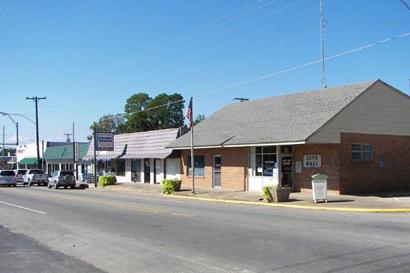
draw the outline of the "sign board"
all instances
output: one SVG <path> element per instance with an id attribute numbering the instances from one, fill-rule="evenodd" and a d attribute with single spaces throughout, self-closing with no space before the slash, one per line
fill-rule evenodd
<path id="1" fill-rule="evenodd" d="M 96 150 L 99 151 L 114 151 L 114 134 L 112 133 L 96 133 Z"/>
<path id="2" fill-rule="evenodd" d="M 303 166 L 306 168 L 320 168 L 321 166 L 321 155 L 304 155 L 303 160 Z"/>

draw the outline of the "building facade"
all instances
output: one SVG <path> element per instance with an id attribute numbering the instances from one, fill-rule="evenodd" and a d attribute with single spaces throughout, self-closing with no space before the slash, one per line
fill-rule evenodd
<path id="1" fill-rule="evenodd" d="M 219 188 L 228 190 L 259 191 L 266 185 L 276 185 L 289 186 L 296 191 L 311 190 L 311 174 L 322 173 L 328 175 L 328 189 L 336 193 L 345 194 L 355 194 L 406 190 L 410 189 L 409 171 L 410 167 L 410 100 L 408 96 L 380 80 L 372 82 L 336 87 L 253 101 L 230 104 L 197 125 L 194 130 L 195 150 L 194 164 L 196 186 L 202 188 Z M 188 134 L 172 142 L 168 147 L 181 151 L 181 175 L 184 187 L 191 187 L 190 139 Z"/>
<path id="2" fill-rule="evenodd" d="M 155 184 L 159 183 L 166 178 L 180 178 L 180 158 L 179 153 L 164 147 L 181 135 L 179 127 L 170 129 L 156 130 L 152 131 L 132 133 L 114 135 L 114 151 L 97 151 L 97 172 L 99 175 L 108 174 L 115 175 L 118 182 L 134 182 Z M 90 171 L 92 174 L 94 170 L 93 158 L 94 156 L 94 145 L 92 141 L 85 158 L 92 163 Z"/>

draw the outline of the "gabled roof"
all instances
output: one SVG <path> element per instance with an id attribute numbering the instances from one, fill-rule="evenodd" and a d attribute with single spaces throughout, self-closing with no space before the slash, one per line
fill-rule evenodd
<path id="1" fill-rule="evenodd" d="M 365 91 L 379 80 L 367 82 L 322 89 L 263 99 L 230 104 L 224 107 L 194 127 L 194 147 L 221 147 L 271 144 L 304 142 L 314 133 Z M 172 142 L 168 147 L 175 148 L 186 148 L 190 146 L 190 135 L 189 133 Z"/>
<path id="2" fill-rule="evenodd" d="M 44 155 L 44 159 L 49 160 L 73 160 L 73 144 L 71 143 L 66 145 L 50 147 L 46 148 L 45 154 Z M 84 157 L 87 152 L 89 145 L 89 143 L 79 143 L 79 154 L 80 160 L 84 158 Z"/>
<path id="3" fill-rule="evenodd" d="M 127 159 L 150 158 L 164 159 L 172 153 L 172 149 L 165 148 L 169 143 L 177 138 L 179 130 L 178 128 L 172 128 L 170 129 L 166 129 L 132 133 L 114 135 L 114 151 L 97 151 L 97 159 L 113 159 L 118 158 Z M 92 140 L 86 156 L 87 159 L 93 159 L 94 145 Z"/>

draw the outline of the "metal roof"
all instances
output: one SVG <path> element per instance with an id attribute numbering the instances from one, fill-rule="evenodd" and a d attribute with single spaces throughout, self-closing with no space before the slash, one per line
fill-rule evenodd
<path id="1" fill-rule="evenodd" d="M 377 81 L 368 82 L 341 86 L 281 96 L 272 97 L 264 99 L 234 103 L 227 105 L 194 127 L 194 147 L 211 147 L 251 145 L 279 143 L 296 143 L 303 142 L 345 107 Z M 190 146 L 190 132 L 170 143 L 169 148 L 186 148 Z"/>
<path id="2" fill-rule="evenodd" d="M 128 159 L 149 158 L 164 159 L 172 153 L 172 149 L 165 148 L 169 143 L 177 138 L 179 130 L 178 128 L 172 128 L 170 129 L 166 129 L 132 133 L 114 135 L 114 151 L 97 151 L 97 159 L 113 159 L 117 158 Z M 86 159 L 92 159 L 94 155 L 94 145 L 92 140 L 86 155 Z"/>
<path id="3" fill-rule="evenodd" d="M 66 144 L 62 146 L 59 146 L 47 147 L 44 155 L 44 159 L 49 160 L 73 160 L 73 145 L 71 142 L 70 144 Z M 89 145 L 89 143 L 79 143 L 80 154 L 79 152 L 80 161 L 84 157 L 87 152 Z"/>

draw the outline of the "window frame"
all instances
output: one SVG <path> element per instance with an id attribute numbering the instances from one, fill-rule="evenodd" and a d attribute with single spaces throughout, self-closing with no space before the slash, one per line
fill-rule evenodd
<path id="1" fill-rule="evenodd" d="M 350 152 L 351 154 L 351 160 L 355 162 L 360 162 L 373 161 L 374 157 L 374 149 L 373 144 L 367 143 L 352 143 Z M 359 158 L 355 158 L 354 155 L 359 155 Z M 356 150 L 354 150 L 354 146 L 356 146 Z M 367 156 L 370 155 L 370 157 Z"/>
<path id="2" fill-rule="evenodd" d="M 277 161 L 277 156 L 278 150 L 276 146 L 259 146 L 255 148 L 255 176 L 260 177 L 272 177 L 273 175 L 273 169 L 277 169 L 274 167 L 277 166 L 278 162 Z M 273 157 L 273 161 L 272 174 L 270 175 L 265 175 L 265 171 L 271 168 L 266 168 L 265 160 L 264 156 L 275 156 Z M 258 172 L 258 167 L 262 168 L 262 172 Z M 259 159 L 258 161 L 257 158 L 260 157 L 260 164 L 258 164 Z M 265 148 L 269 149 L 268 152 L 265 152 Z M 269 151 L 271 149 L 274 151 Z"/>
<path id="3" fill-rule="evenodd" d="M 203 155 L 194 155 L 195 174 L 195 177 L 205 177 L 205 156 Z M 189 154 L 187 157 L 187 165 L 186 163 L 187 169 L 187 175 L 188 177 L 192 177 L 192 173 L 190 172 L 191 166 L 191 157 Z M 196 166 L 201 164 L 200 163 L 199 161 L 197 165 L 197 160 L 202 159 L 202 167 L 201 167 Z M 196 170 L 201 170 L 202 168 L 202 172 L 198 171 Z M 199 174 L 197 173 L 200 172 Z"/>

